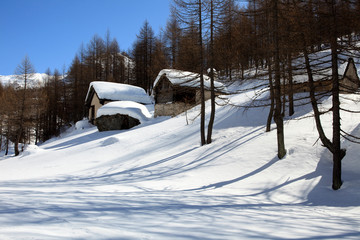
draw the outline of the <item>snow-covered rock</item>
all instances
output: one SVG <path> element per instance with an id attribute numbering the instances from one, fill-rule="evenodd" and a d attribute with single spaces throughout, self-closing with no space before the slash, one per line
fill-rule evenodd
<path id="1" fill-rule="evenodd" d="M 103 106 L 98 110 L 97 114 L 97 118 L 98 118 L 104 115 L 115 115 L 117 114 L 128 115 L 142 122 L 148 121 L 151 117 L 151 115 L 148 110 L 144 105 L 135 102 L 129 101 L 114 101 L 116 102 L 111 102 Z"/>
<path id="2" fill-rule="evenodd" d="M 75 123 L 75 129 L 86 129 L 94 126 L 90 123 L 89 124 L 89 120 L 85 118 L 85 119 L 79 121 Z"/>

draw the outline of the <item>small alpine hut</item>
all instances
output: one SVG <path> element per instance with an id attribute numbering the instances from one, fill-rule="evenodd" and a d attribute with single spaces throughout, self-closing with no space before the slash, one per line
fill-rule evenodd
<path id="1" fill-rule="evenodd" d="M 85 103 L 86 108 L 88 112 L 88 117 L 90 122 L 94 124 L 96 119 L 99 108 L 108 103 L 116 101 L 130 101 L 141 104 L 145 105 L 154 104 L 150 96 L 148 96 L 144 89 L 139 87 L 126 84 L 114 83 L 112 82 L 96 81 L 90 83 L 88 91 L 86 96 Z"/>
<path id="2" fill-rule="evenodd" d="M 358 70 L 354 61 L 353 58 L 349 58 L 344 72 L 340 81 L 340 91 L 346 93 L 350 93 L 354 92 L 358 90 L 360 86 L 360 80 L 358 74 Z"/>
<path id="3" fill-rule="evenodd" d="M 343 93 L 352 93 L 358 91 L 360 86 L 360 82 L 358 74 L 358 70 L 353 58 L 349 58 L 346 60 L 339 61 L 339 66 L 338 70 L 339 76 L 340 91 Z M 313 71 L 317 73 L 313 75 L 314 83 L 314 88 L 315 92 L 331 91 L 332 87 L 332 81 L 331 77 L 329 78 L 332 74 L 331 66 L 331 62 L 328 55 L 324 55 L 326 56 L 313 61 L 314 68 Z M 310 84 L 308 81 L 308 79 L 303 77 L 303 72 L 298 69 L 299 73 L 295 71 L 292 88 L 292 93 L 310 92 Z M 282 93 L 285 86 L 285 92 L 289 92 L 289 85 L 284 85 L 281 89 Z M 319 57 L 315 54 L 308 56 L 315 59 Z M 305 63 L 300 62 L 300 65 L 303 69 Z"/>
<path id="4" fill-rule="evenodd" d="M 154 82 L 152 94 L 155 100 L 155 116 L 175 116 L 191 108 L 200 103 L 200 75 L 196 73 L 171 69 L 162 69 L 159 73 Z M 210 86 L 210 77 L 204 74 L 205 100 L 209 100 L 211 95 Z M 226 87 L 221 83 L 214 81 L 216 96 L 221 95 L 226 93 Z"/>

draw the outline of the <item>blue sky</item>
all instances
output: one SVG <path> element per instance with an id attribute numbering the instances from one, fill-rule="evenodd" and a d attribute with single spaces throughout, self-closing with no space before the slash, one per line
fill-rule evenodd
<path id="1" fill-rule="evenodd" d="M 165 28 L 169 16 L 171 0 L 0 0 L 0 75 L 8 75 L 13 74 L 16 67 L 26 55 L 28 55 L 37 72 L 45 72 L 48 67 L 52 71 L 56 68 L 62 72 L 63 66 L 68 68 L 82 43 L 87 44 L 96 33 L 104 38 L 108 28 L 112 36 L 117 39 L 121 50 L 130 49 L 146 19 L 157 35 L 161 27 Z"/>

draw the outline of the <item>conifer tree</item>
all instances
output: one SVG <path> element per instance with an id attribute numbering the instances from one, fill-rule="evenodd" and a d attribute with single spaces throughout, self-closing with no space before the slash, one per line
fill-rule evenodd
<path id="1" fill-rule="evenodd" d="M 137 39 L 134 45 L 133 56 L 134 54 L 135 63 L 136 85 L 137 85 L 145 89 L 149 93 L 150 93 L 154 79 L 154 75 L 151 71 L 153 64 L 153 54 L 155 43 L 155 38 L 154 33 L 148 21 L 145 21 L 140 31 L 139 35 L 137 35 Z"/>
<path id="2" fill-rule="evenodd" d="M 19 85 L 18 98 L 18 102 L 19 106 L 18 113 L 16 117 L 16 134 L 14 140 L 14 148 L 15 156 L 19 155 L 19 144 L 21 140 L 24 140 L 25 124 L 26 118 L 29 110 L 29 106 L 27 101 L 28 99 L 28 85 L 32 77 L 35 72 L 34 68 L 28 56 L 25 56 L 21 63 L 17 67 L 15 71 L 15 75 L 17 75 L 17 80 Z"/>
<path id="3" fill-rule="evenodd" d="M 169 53 L 170 63 L 171 68 L 177 68 L 178 64 L 179 50 L 179 46 L 182 33 L 181 29 L 177 20 L 174 12 L 171 13 L 170 19 L 167 23 L 166 27 L 165 36 L 165 40 L 167 48 Z"/>
<path id="4" fill-rule="evenodd" d="M 204 2 L 201 0 L 174 0 L 177 16 L 178 21 L 186 27 L 191 27 L 187 29 L 198 31 L 194 36 L 196 40 L 196 44 L 195 44 L 197 51 L 193 52 L 196 54 L 196 64 L 197 68 L 195 72 L 199 73 L 200 85 L 200 103 L 201 107 L 200 114 L 200 135 L 201 145 L 206 145 L 205 126 L 205 102 L 204 79 L 204 51 L 203 28 L 203 20 Z M 178 55 L 181 56 L 181 51 Z"/>

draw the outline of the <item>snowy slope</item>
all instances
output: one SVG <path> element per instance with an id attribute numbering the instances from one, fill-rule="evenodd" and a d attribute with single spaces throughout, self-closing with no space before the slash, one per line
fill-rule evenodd
<path id="1" fill-rule="evenodd" d="M 127 131 L 98 132 L 96 128 L 73 129 L 57 139 L 53 139 L 38 147 L 30 145 L 20 157 L 0 158 L 0 239 L 360 239 L 360 181 L 359 146 L 345 140 L 343 144 L 348 150 L 343 162 L 343 187 L 338 191 L 331 190 L 331 155 L 319 143 L 313 119 L 303 117 L 311 114 L 311 108 L 307 105 L 297 109 L 296 117 L 286 120 L 285 128 L 287 155 L 280 161 L 276 156 L 276 131 L 265 133 L 265 121 L 269 110 L 258 108 L 244 111 L 230 106 L 218 106 L 212 145 L 199 147 L 199 119 L 195 118 L 199 109 L 195 108 L 188 112 L 188 126 L 185 114 L 174 118 L 155 118 Z M 342 126 L 345 131 L 360 135 L 360 115 L 344 113 Z M 253 90 L 229 97 L 232 103 L 245 104 L 254 94 Z M 349 106 L 354 110 L 360 110 L 359 104 L 343 98 L 343 107 Z M 327 133 L 331 133 L 331 116 L 324 116 Z M 360 102 L 359 96 L 345 95 Z M 331 105 L 331 99 L 325 99 L 325 105 Z"/>

